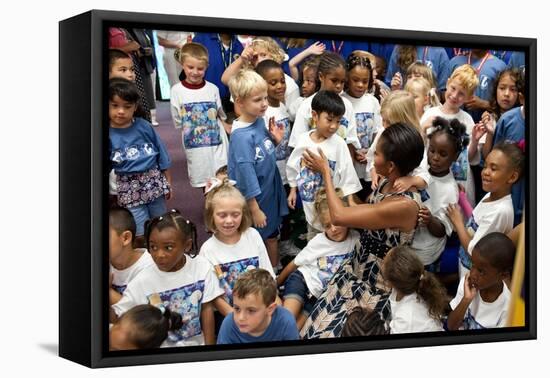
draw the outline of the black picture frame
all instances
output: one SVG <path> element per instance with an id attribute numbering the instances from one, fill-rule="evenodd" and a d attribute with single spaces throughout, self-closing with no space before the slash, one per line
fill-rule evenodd
<path id="1" fill-rule="evenodd" d="M 487 342 L 535 339 L 537 334 L 536 294 L 536 176 L 537 52 L 536 39 L 382 29 L 185 16 L 93 10 L 59 22 L 60 63 L 59 68 L 60 170 L 59 216 L 59 353 L 62 357 L 90 367 L 102 367 L 305 354 Z M 105 252 L 108 246 L 107 223 L 107 183 L 106 178 L 108 129 L 101 126 L 106 124 L 105 100 L 107 56 L 107 27 L 112 26 L 138 26 L 158 30 L 217 31 L 263 33 L 271 35 L 290 34 L 297 37 L 315 35 L 321 37 L 337 37 L 341 39 L 369 39 L 385 42 L 411 43 L 447 47 L 476 47 L 489 46 L 494 49 L 524 51 L 527 69 L 526 79 L 526 138 L 528 147 L 526 181 L 525 291 L 525 327 L 493 329 L 480 332 L 461 331 L 438 334 L 415 334 L 384 337 L 313 340 L 255 345 L 232 345 L 163 349 L 148 351 L 109 352 L 107 346 L 107 299 L 108 257 Z M 70 185 L 76 181 L 81 185 Z"/>

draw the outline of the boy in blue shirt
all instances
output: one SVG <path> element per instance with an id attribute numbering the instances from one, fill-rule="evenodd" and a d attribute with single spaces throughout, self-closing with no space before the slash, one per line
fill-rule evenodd
<path id="1" fill-rule="evenodd" d="M 276 283 L 269 272 L 263 269 L 253 269 L 241 275 L 237 280 L 233 289 L 233 312 L 226 316 L 222 324 L 218 335 L 217 344 L 227 344 L 261 342 L 291 340 L 299 340 L 299 335 L 294 316 L 283 307 L 276 304 L 277 290 Z"/>

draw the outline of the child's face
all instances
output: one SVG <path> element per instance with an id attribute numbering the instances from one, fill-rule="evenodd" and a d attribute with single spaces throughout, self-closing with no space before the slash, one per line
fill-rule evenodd
<path id="1" fill-rule="evenodd" d="M 131 245 L 132 241 L 131 233 L 130 231 L 126 231 L 120 234 L 113 228 L 109 225 L 109 256 L 111 261 L 119 257 L 121 253 L 127 246 Z"/>
<path id="2" fill-rule="evenodd" d="M 190 250 L 192 242 L 190 239 L 186 241 L 182 240 L 182 236 L 179 231 L 172 227 L 168 227 L 160 231 L 157 228 L 153 229 L 149 237 L 149 252 L 158 268 L 160 270 L 164 272 L 175 272 L 181 269 L 185 264 L 185 252 Z"/>
<path id="3" fill-rule="evenodd" d="M 424 113 L 424 108 L 428 103 L 428 97 L 426 94 L 422 93 L 421 89 L 415 85 L 416 86 L 413 86 L 409 92 L 413 95 L 414 99 L 416 113 L 420 118 Z"/>
<path id="4" fill-rule="evenodd" d="M 226 237 L 233 236 L 237 233 L 242 220 L 243 211 L 243 203 L 238 198 L 228 197 L 222 197 L 215 200 L 213 215 L 216 231 Z"/>
<path id="5" fill-rule="evenodd" d="M 124 350 L 128 350 L 137 349 L 137 346 L 130 341 L 131 328 L 131 324 L 124 320 L 120 320 L 111 327 L 109 337 L 109 350 L 113 351 Z"/>
<path id="6" fill-rule="evenodd" d="M 470 286 L 482 290 L 488 289 L 496 285 L 500 285 L 507 275 L 500 272 L 493 266 L 492 266 L 488 260 L 481 256 L 478 250 L 475 247 L 472 254 L 472 266 L 470 272 L 469 282 Z"/>
<path id="7" fill-rule="evenodd" d="M 286 87 L 285 79 L 283 69 L 276 68 L 266 71 L 264 79 L 267 83 L 267 95 L 270 100 L 278 103 L 283 102 L 285 97 Z"/>
<path id="8" fill-rule="evenodd" d="M 452 109 L 458 110 L 465 102 L 471 98 L 471 94 L 468 94 L 465 88 L 461 85 L 457 79 L 452 79 L 454 80 L 448 79 L 447 85 L 445 93 L 445 97 L 446 103 L 451 106 Z"/>
<path id="9" fill-rule="evenodd" d="M 508 74 L 504 74 L 498 83 L 497 90 L 497 102 L 499 107 L 504 111 L 511 109 L 518 101 L 518 92 L 515 80 Z"/>
<path id="10" fill-rule="evenodd" d="M 315 93 L 316 86 L 317 70 L 311 67 L 305 67 L 303 71 L 302 94 L 305 99 Z"/>
<path id="11" fill-rule="evenodd" d="M 312 118 L 316 127 L 316 132 L 325 139 L 329 138 L 337 132 L 340 124 L 341 116 L 337 116 L 330 114 L 326 112 L 322 112 L 319 114 L 315 111 L 312 110 Z"/>
<path id="12" fill-rule="evenodd" d="M 241 114 L 241 116 L 246 116 L 250 118 L 257 118 L 263 116 L 268 107 L 267 94 L 267 90 L 259 89 L 252 91 L 248 97 L 238 99 L 239 107 L 239 111 Z"/>
<path id="13" fill-rule="evenodd" d="M 492 150 L 486 159 L 485 165 L 482 171 L 482 187 L 485 192 L 495 192 L 511 186 L 518 178 L 518 172 L 510 166 L 509 158 L 500 150 Z"/>
<path id="14" fill-rule="evenodd" d="M 364 95 L 368 88 L 370 77 L 370 72 L 366 67 L 356 66 L 348 72 L 348 78 L 347 82 L 348 86 L 348 92 L 352 97 L 359 98 Z"/>
<path id="15" fill-rule="evenodd" d="M 122 99 L 116 94 L 109 102 L 109 115 L 111 126 L 117 128 L 122 128 L 129 127 L 132 121 L 135 112 L 137 108 L 137 104 L 128 102 Z"/>
<path id="16" fill-rule="evenodd" d="M 204 60 L 200 60 L 193 57 L 186 57 L 182 64 L 183 70 L 186 76 L 185 81 L 190 84 L 194 84 L 196 85 L 202 83 L 204 78 L 207 66 L 206 62 Z"/>
<path id="17" fill-rule="evenodd" d="M 437 177 L 441 177 L 449 173 L 450 167 L 457 157 L 456 148 L 450 140 L 446 133 L 442 132 L 437 132 L 429 139 L 428 154 L 428 161 L 430 173 Z"/>
<path id="18" fill-rule="evenodd" d="M 381 112 L 382 124 L 382 125 L 384 129 L 388 128 L 391 124 L 389 121 L 389 115 L 386 110 L 386 112 Z"/>
<path id="19" fill-rule="evenodd" d="M 345 82 L 346 77 L 346 73 L 344 67 L 338 67 L 333 69 L 329 72 L 325 74 L 319 73 L 319 78 L 321 86 L 319 87 L 323 90 L 326 90 L 334 92 L 339 94 L 343 89 Z"/>
<path id="20" fill-rule="evenodd" d="M 325 233 L 328 238 L 333 241 L 338 242 L 344 241 L 347 237 L 348 233 L 348 228 L 343 226 L 336 226 L 331 223 L 330 215 L 327 211 L 321 215 L 320 219 L 322 224 L 324 228 Z"/>
<path id="21" fill-rule="evenodd" d="M 254 46 L 254 56 L 253 61 L 255 66 L 261 62 L 268 59 L 272 59 L 272 56 L 266 48 L 258 46 Z"/>
<path id="22" fill-rule="evenodd" d="M 109 79 L 117 77 L 126 79 L 131 81 L 135 81 L 135 69 L 131 58 L 123 58 L 119 59 L 116 59 L 109 73 Z"/>
<path id="23" fill-rule="evenodd" d="M 241 298 L 236 295 L 233 296 L 234 320 L 240 332 L 252 335 L 256 337 L 262 335 L 269 325 L 271 320 L 271 316 L 277 305 L 273 303 L 268 306 L 264 303 L 260 295 L 252 293 Z"/>

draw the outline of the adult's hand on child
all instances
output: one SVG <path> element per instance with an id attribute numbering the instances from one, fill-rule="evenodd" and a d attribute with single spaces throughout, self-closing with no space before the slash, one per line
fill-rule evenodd
<path id="1" fill-rule="evenodd" d="M 460 224 L 464 223 L 462 214 L 460 210 L 460 208 L 458 204 L 449 204 L 446 210 L 447 217 L 448 217 L 451 222 L 455 227 Z"/>
<path id="2" fill-rule="evenodd" d="M 267 219 L 264 213 L 261 209 L 258 209 L 252 213 L 253 220 L 255 227 L 259 228 L 263 228 L 266 227 L 267 223 Z"/>
<path id="3" fill-rule="evenodd" d="M 323 174 L 329 174 L 330 170 L 328 160 L 321 149 L 318 147 L 318 154 L 313 153 L 310 149 L 306 149 L 302 156 L 305 163 L 308 168 L 316 172 Z"/>
<path id="4" fill-rule="evenodd" d="M 413 181 L 413 177 L 409 176 L 404 176 L 406 177 L 401 177 L 395 180 L 394 184 L 394 188 L 397 193 L 402 193 L 410 189 L 412 185 Z"/>
<path id="5" fill-rule="evenodd" d="M 268 124 L 269 131 L 272 137 L 277 145 L 283 140 L 285 131 L 283 127 L 280 127 L 276 124 L 274 115 L 273 116 L 269 118 L 269 126 Z"/>

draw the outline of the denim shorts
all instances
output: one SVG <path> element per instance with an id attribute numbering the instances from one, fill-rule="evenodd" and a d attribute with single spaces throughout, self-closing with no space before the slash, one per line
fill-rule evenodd
<path id="1" fill-rule="evenodd" d="M 288 277 L 284 285 L 283 299 L 293 299 L 297 300 L 303 304 L 303 312 L 309 315 L 314 305 L 317 300 L 311 293 L 308 288 L 305 280 L 303 275 L 300 271 L 296 270 Z"/>

